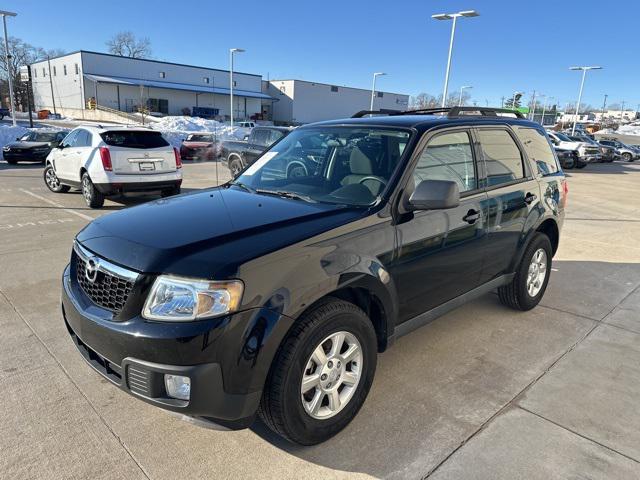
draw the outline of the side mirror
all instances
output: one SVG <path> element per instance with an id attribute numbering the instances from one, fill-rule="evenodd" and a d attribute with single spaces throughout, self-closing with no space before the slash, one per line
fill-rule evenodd
<path id="1" fill-rule="evenodd" d="M 16 141 L 20 141 L 20 137 L 16 137 Z"/>
<path id="2" fill-rule="evenodd" d="M 418 184 L 415 190 L 409 198 L 409 208 L 412 210 L 427 210 L 448 209 L 457 207 L 460 202 L 460 195 L 458 186 L 455 181 L 443 180 L 424 180 Z"/>
<path id="3" fill-rule="evenodd" d="M 55 147 L 59 149 L 63 149 L 65 148 L 65 144 L 61 142 Z"/>

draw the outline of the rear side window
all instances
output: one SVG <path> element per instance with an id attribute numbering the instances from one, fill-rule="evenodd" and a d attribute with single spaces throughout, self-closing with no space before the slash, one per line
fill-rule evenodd
<path id="1" fill-rule="evenodd" d="M 134 131 L 110 131 L 102 133 L 101 136 L 103 140 L 107 145 L 128 148 L 147 149 L 163 147 L 169 146 L 169 144 L 162 136 L 161 132 L 147 131 Z"/>
<path id="2" fill-rule="evenodd" d="M 542 176 L 553 174 L 558 172 L 559 168 L 552 150 L 547 139 L 543 133 L 533 128 L 517 127 L 515 130 L 516 134 L 523 145 L 529 159 L 535 162 L 538 171 Z"/>
<path id="3" fill-rule="evenodd" d="M 269 138 L 270 134 L 269 130 L 259 130 L 255 129 L 252 133 L 253 137 L 253 143 L 260 146 L 267 146 L 271 143 L 269 143 Z"/>
<path id="4" fill-rule="evenodd" d="M 487 173 L 487 187 L 513 182 L 524 178 L 524 167 L 521 153 L 516 143 L 509 133 L 505 130 L 500 130 L 478 129 L 477 131 L 485 161 L 485 165 Z"/>
<path id="5" fill-rule="evenodd" d="M 451 180 L 457 183 L 461 193 L 472 190 L 477 189 L 474 161 L 470 139 L 467 132 L 453 132 L 439 135 L 433 138 L 422 153 L 419 159 L 413 174 L 415 186 L 424 180 Z"/>

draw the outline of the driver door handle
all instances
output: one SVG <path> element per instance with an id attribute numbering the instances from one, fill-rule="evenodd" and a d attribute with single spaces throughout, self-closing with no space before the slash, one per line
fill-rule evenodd
<path id="1" fill-rule="evenodd" d="M 534 202 L 537 198 L 537 196 L 536 195 L 531 193 L 527 193 L 524 199 L 524 200 L 526 204 L 530 204 Z"/>
<path id="2" fill-rule="evenodd" d="M 470 209 L 467 213 L 462 219 L 464 221 L 470 224 L 472 224 L 476 222 L 480 217 L 480 212 L 476 210 L 472 209 Z"/>

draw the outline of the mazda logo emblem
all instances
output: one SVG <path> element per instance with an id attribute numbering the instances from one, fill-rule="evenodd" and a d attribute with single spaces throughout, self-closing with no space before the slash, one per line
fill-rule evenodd
<path id="1" fill-rule="evenodd" d="M 96 281 L 99 268 L 99 259 L 95 257 L 92 257 L 87 260 L 85 270 L 85 276 L 92 284 Z"/>

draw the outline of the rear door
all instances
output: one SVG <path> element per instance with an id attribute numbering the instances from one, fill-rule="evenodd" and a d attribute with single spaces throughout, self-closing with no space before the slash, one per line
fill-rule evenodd
<path id="1" fill-rule="evenodd" d="M 101 134 L 102 139 L 109 150 L 114 173 L 121 175 L 151 175 L 161 173 L 167 173 L 176 171 L 176 160 L 173 148 L 163 137 L 160 132 L 149 130 L 138 130 L 128 129 L 126 130 L 110 130 Z"/>
<path id="2" fill-rule="evenodd" d="M 510 128 L 497 126 L 476 127 L 474 134 L 479 144 L 479 150 L 486 174 L 481 183 L 486 189 L 488 196 L 488 204 L 486 228 L 488 232 L 487 253 L 481 281 L 483 283 L 508 272 L 517 250 L 521 244 L 527 218 L 532 209 L 538 208 L 540 200 L 540 189 L 539 184 L 526 161 L 522 145 Z"/>

